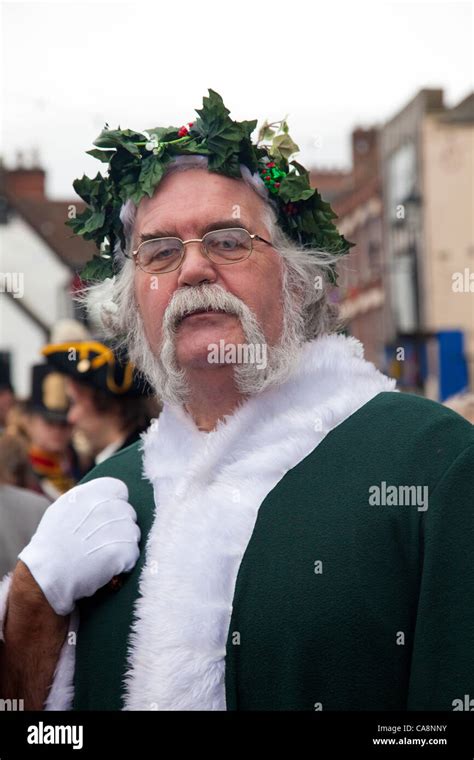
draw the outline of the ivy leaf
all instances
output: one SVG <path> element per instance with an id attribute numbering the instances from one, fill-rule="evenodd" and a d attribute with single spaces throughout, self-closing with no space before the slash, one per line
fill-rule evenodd
<path id="1" fill-rule="evenodd" d="M 258 133 L 257 145 L 252 143 L 251 136 L 257 125 L 257 120 L 233 121 L 220 95 L 210 88 L 209 95 L 203 98 L 203 105 L 185 139 L 179 139 L 179 128 L 170 126 L 150 128 L 145 135 L 131 130 L 111 129 L 106 125 L 88 154 L 109 165 L 105 178 L 99 173 L 93 178 L 83 177 L 74 182 L 74 188 L 87 205 L 86 211 L 65 223 L 77 234 L 88 240 L 94 240 L 99 248 L 105 237 L 109 242 L 111 252 L 118 241 L 123 248 L 125 244 L 123 225 L 120 218 L 121 205 L 130 198 L 137 206 L 144 196 L 151 197 L 162 178 L 171 157 L 188 154 L 208 155 L 209 170 L 226 176 L 241 178 L 240 165 L 244 163 L 253 173 L 265 167 L 271 157 L 282 178 L 278 190 L 270 189 L 279 208 L 278 215 L 279 225 L 301 245 L 345 254 L 352 244 L 341 236 L 332 220 L 337 218 L 331 207 L 310 184 L 310 174 L 300 163 L 289 158 L 300 149 L 290 137 L 286 118 L 274 123 L 265 121 Z M 101 279 L 114 273 L 115 259 L 95 256 L 82 273 L 85 279 Z M 296 213 L 287 214 L 286 202 L 297 203 Z M 270 140 L 270 145 L 259 144 Z"/>
<path id="2" fill-rule="evenodd" d="M 86 209 L 86 210 L 74 217 L 67 220 L 65 224 L 71 228 L 75 234 L 80 235 L 82 234 L 82 230 L 84 223 L 89 217 L 90 213 L 90 209 Z"/>
<path id="3" fill-rule="evenodd" d="M 219 165 L 212 163 L 212 155 L 208 165 L 213 167 L 212 170 L 224 175 L 236 178 L 237 179 L 241 177 L 240 168 L 240 164 L 239 159 L 237 154 L 233 153 L 224 161 Z"/>
<path id="4" fill-rule="evenodd" d="M 238 154 L 240 142 L 245 135 L 240 125 L 229 117 L 229 110 L 224 106 L 221 96 L 209 88 L 209 97 L 203 97 L 203 109 L 195 109 L 200 118 L 194 124 L 193 130 L 204 140 L 210 153 L 209 168 L 213 171 L 221 171 L 234 154 Z M 233 167 L 236 161 L 232 161 L 231 166 Z M 246 130 L 251 123 L 247 122 Z"/>
<path id="5" fill-rule="evenodd" d="M 191 140 L 188 142 L 184 142 L 179 144 L 179 146 L 170 146 L 169 151 L 173 153 L 182 154 L 192 154 L 209 155 L 210 151 L 209 148 L 207 148 L 200 142 L 196 140 Z"/>
<path id="6" fill-rule="evenodd" d="M 110 161 L 114 154 L 114 151 L 106 151 L 98 149 L 92 149 L 85 152 L 88 154 L 102 162 L 106 163 L 110 162 Z"/>
<path id="7" fill-rule="evenodd" d="M 130 199 L 137 207 L 145 194 L 145 193 L 141 186 L 135 186 L 133 190 L 131 192 L 127 197 L 127 199 Z"/>
<path id="8" fill-rule="evenodd" d="M 152 155 L 142 160 L 141 169 L 138 181 L 142 192 L 151 197 L 164 172 L 164 165 L 157 156 Z"/>
<path id="9" fill-rule="evenodd" d="M 105 220 L 105 209 L 99 210 L 94 210 L 90 210 L 89 218 L 84 222 L 83 229 L 84 233 L 89 233 L 102 228 Z"/>
<path id="10" fill-rule="evenodd" d="M 136 142 L 145 142 L 146 140 L 144 135 L 128 130 L 103 130 L 99 136 L 94 142 L 95 147 L 108 149 L 122 147 L 133 155 L 137 157 L 141 155 L 140 148 L 136 144 Z"/>
<path id="11" fill-rule="evenodd" d="M 282 158 L 287 160 L 295 153 L 299 152 L 299 147 L 288 134 L 282 134 L 274 137 L 269 151 L 271 155 L 277 158 Z"/>
<path id="12" fill-rule="evenodd" d="M 265 120 L 260 129 L 258 133 L 257 139 L 259 143 L 262 142 L 270 141 L 276 133 L 276 129 L 269 124 L 267 120 Z"/>
<path id="13" fill-rule="evenodd" d="M 73 183 L 73 188 L 86 204 L 90 205 L 98 195 L 100 184 L 105 180 L 99 172 L 95 178 L 90 178 L 84 175 L 81 179 L 76 179 Z"/>
<path id="14" fill-rule="evenodd" d="M 226 108 L 220 95 L 215 91 L 209 88 L 209 97 L 203 96 L 203 105 L 202 109 L 196 109 L 196 113 L 200 116 L 201 120 L 205 122 L 210 118 L 214 116 L 218 118 L 225 119 L 230 113 L 229 109 Z"/>
<path id="15" fill-rule="evenodd" d="M 304 209 L 301 214 L 301 219 L 305 232 L 312 233 L 317 233 L 319 228 L 318 229 L 318 224 L 313 213 L 311 209 Z"/>
<path id="16" fill-rule="evenodd" d="M 250 140 L 250 138 L 255 129 L 257 125 L 258 121 L 256 120 L 245 120 L 239 123 L 242 131 L 245 137 Z"/>
<path id="17" fill-rule="evenodd" d="M 156 136 L 159 142 L 166 142 L 178 138 L 178 129 L 175 127 L 169 126 L 171 127 L 161 128 L 158 127 L 145 130 L 147 134 Z"/>
<path id="18" fill-rule="evenodd" d="M 302 177 L 295 174 L 290 174 L 282 179 L 279 190 L 279 194 L 284 202 L 295 202 L 301 200 L 307 200 L 313 196 L 315 192 L 315 189 L 309 187 L 307 177 Z"/>
<path id="19" fill-rule="evenodd" d="M 105 258 L 95 254 L 92 259 L 88 261 L 80 273 L 81 279 L 87 281 L 100 281 L 105 279 L 114 275 L 113 257 Z"/>
<path id="20" fill-rule="evenodd" d="M 258 169 L 258 156 L 257 152 L 252 144 L 249 140 L 242 140 L 240 145 L 239 158 L 239 164 L 241 163 L 247 166 L 252 173 L 255 173 Z"/>
<path id="21" fill-rule="evenodd" d="M 300 175 L 304 176 L 308 176 L 310 174 L 309 173 L 306 168 L 299 163 L 295 160 L 290 161 L 290 165 L 295 167 Z"/>

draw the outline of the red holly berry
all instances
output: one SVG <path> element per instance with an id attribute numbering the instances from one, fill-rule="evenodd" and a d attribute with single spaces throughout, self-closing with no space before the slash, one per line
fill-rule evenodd
<path id="1" fill-rule="evenodd" d="M 280 182 L 275 182 L 275 187 L 280 187 Z"/>
<path id="2" fill-rule="evenodd" d="M 179 137 L 183 137 L 187 135 L 188 133 L 188 131 L 186 127 L 184 126 L 179 129 L 178 134 Z"/>
<path id="3" fill-rule="evenodd" d="M 275 163 L 274 162 L 270 162 L 267 164 L 267 168 L 271 168 L 275 167 Z"/>
<path id="4" fill-rule="evenodd" d="M 268 181 L 269 180 L 271 179 L 270 175 L 268 175 L 263 178 Z"/>
<path id="5" fill-rule="evenodd" d="M 188 125 L 190 128 L 193 127 L 194 122 L 189 122 Z"/>

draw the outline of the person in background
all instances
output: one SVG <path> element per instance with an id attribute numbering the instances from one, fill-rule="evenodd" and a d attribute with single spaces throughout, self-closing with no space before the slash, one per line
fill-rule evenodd
<path id="1" fill-rule="evenodd" d="M 30 440 L 28 429 L 28 424 L 27 401 L 23 400 L 15 399 L 13 406 L 11 406 L 7 413 L 5 421 L 5 426 L 2 432 L 11 434 L 17 437 L 28 447 Z"/>
<path id="2" fill-rule="evenodd" d="M 33 476 L 25 442 L 17 436 L 8 432 L 3 432 L 0 436 L 0 575 L 10 572 L 16 563 L 18 554 L 30 540 L 50 502 L 44 495 L 32 493 L 30 489 Z"/>
<path id="3" fill-rule="evenodd" d="M 67 419 L 69 408 L 64 379 L 62 375 L 46 364 L 39 364 L 32 367 L 32 389 L 31 396 L 26 405 L 27 431 L 30 440 L 29 457 L 33 471 L 39 481 L 42 492 L 53 500 L 74 486 L 81 476 L 76 453 L 71 443 L 72 425 Z"/>
<path id="4" fill-rule="evenodd" d="M 4 360 L 0 360 L 0 433 L 6 425 L 6 420 L 8 412 L 13 406 L 15 402 L 15 397 L 13 387 L 11 383 L 9 366 Z"/>
<path id="5" fill-rule="evenodd" d="M 461 393 L 448 398 L 444 403 L 445 406 L 453 410 L 462 416 L 472 424 L 474 424 L 474 393 Z"/>
<path id="6" fill-rule="evenodd" d="M 121 355 L 99 341 L 88 340 L 49 344 L 43 348 L 42 352 L 50 366 L 66 376 L 66 390 L 70 405 L 67 418 L 69 423 L 87 439 L 95 464 L 99 464 L 117 451 L 134 443 L 148 426 L 152 415 L 156 416 L 159 409 L 147 396 L 150 390 L 143 378 L 137 374 L 125 355 Z"/>
<path id="7" fill-rule="evenodd" d="M 52 327 L 48 344 L 73 343 L 92 339 L 92 334 L 86 324 L 78 319 L 65 318 L 57 321 Z M 78 456 L 80 469 L 82 473 L 88 472 L 94 463 L 90 445 L 87 438 L 79 428 L 74 425 L 72 433 L 72 444 Z"/>

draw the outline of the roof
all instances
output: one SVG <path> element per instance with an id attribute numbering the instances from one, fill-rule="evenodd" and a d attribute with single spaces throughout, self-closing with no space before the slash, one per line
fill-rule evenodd
<path id="1" fill-rule="evenodd" d="M 474 123 L 474 92 L 471 93 L 456 106 L 447 111 L 439 117 L 440 121 L 451 123 Z"/>
<path id="2" fill-rule="evenodd" d="M 341 218 L 353 212 L 358 207 L 364 204 L 374 197 L 380 197 L 382 189 L 380 176 L 376 174 L 366 178 L 365 181 L 358 186 L 337 197 L 332 204 L 335 213 Z"/>
<path id="3" fill-rule="evenodd" d="M 97 250 L 93 241 L 85 241 L 81 238 L 73 234 L 72 230 L 64 224 L 68 218 L 68 212 L 71 206 L 75 206 L 77 215 L 85 209 L 85 204 L 78 200 L 72 200 L 54 201 L 46 199 L 19 199 L 7 194 L 8 201 L 13 209 L 25 220 L 62 261 L 74 271 L 81 269 Z"/>

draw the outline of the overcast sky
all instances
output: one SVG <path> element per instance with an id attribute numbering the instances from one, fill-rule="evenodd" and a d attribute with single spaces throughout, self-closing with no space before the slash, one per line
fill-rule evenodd
<path id="1" fill-rule="evenodd" d="M 317 2 L 306 0 L 261 3 L 257 0 L 134 2 L 1 2 L 2 65 L 1 70 L 1 152 L 7 165 L 13 165 L 18 149 L 27 154 L 35 146 L 48 173 L 48 194 L 54 198 L 70 197 L 72 179 L 85 173 L 94 175 L 101 165 L 84 154 L 107 120 L 111 127 L 142 129 L 191 121 L 209 87 L 220 92 L 234 119 L 279 119 L 288 114 L 291 135 L 300 146 L 303 164 L 346 169 L 350 162 L 349 134 L 353 127 L 384 123 L 422 87 L 443 87 L 447 105 L 455 104 L 473 88 L 473 2 L 365 2 Z"/>

